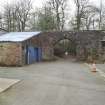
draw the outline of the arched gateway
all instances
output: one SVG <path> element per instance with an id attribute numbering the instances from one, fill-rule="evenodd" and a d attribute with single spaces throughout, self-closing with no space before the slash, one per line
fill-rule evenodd
<path id="1" fill-rule="evenodd" d="M 74 43 L 76 48 L 75 47 L 76 53 L 76 58 L 79 60 L 85 60 L 92 56 L 93 58 L 98 57 L 96 58 L 100 58 L 102 51 L 101 41 L 105 35 L 105 33 L 103 31 L 99 31 L 94 30 L 90 31 L 81 31 L 77 32 L 75 31 L 71 31 L 55 32 L 45 32 L 38 36 L 39 41 L 43 51 L 42 50 L 43 54 L 43 59 L 47 60 L 48 59 L 53 59 L 54 57 L 54 48 L 55 44 L 59 42 L 61 40 L 66 39 L 71 40 L 72 43 Z"/>

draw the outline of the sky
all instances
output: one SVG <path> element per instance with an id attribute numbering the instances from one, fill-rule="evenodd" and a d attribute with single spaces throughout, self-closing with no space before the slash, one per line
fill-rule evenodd
<path id="1" fill-rule="evenodd" d="M 68 6 L 66 12 L 70 15 L 72 15 L 75 10 L 73 2 L 73 0 L 68 0 Z M 42 7 L 43 3 L 47 0 L 32 0 L 33 2 L 33 7 L 36 8 L 37 7 L 38 8 Z M 15 3 L 16 0 L 0 0 L 0 9 L 2 13 L 3 9 L 3 6 L 7 4 L 8 3 Z M 91 3 L 98 6 L 100 4 L 100 0 L 90 0 Z M 102 1 L 105 2 L 105 0 Z"/>
<path id="2" fill-rule="evenodd" d="M 65 12 L 66 12 L 67 19 L 66 17 L 67 22 L 66 20 L 67 24 L 70 22 L 67 20 L 70 20 L 70 17 L 74 15 L 75 10 L 75 6 L 73 2 L 73 0 L 68 0 L 68 6 Z M 8 3 L 16 3 L 14 2 L 18 0 L 0 0 L 0 9 L 1 11 L 0 12 L 4 11 L 3 10 L 3 6 L 7 4 Z M 43 3 L 47 1 L 45 0 L 32 0 L 33 2 L 33 7 L 36 8 L 37 7 L 38 8 L 42 7 Z M 90 0 L 91 4 L 98 6 L 100 5 L 100 0 Z M 105 0 L 103 0 L 102 1 L 105 5 Z"/>
<path id="3" fill-rule="evenodd" d="M 43 6 L 41 5 L 47 0 L 33 0 L 33 5 L 37 7 Z M 4 4 L 14 2 L 17 0 L 0 0 L 0 9 Z M 100 0 L 90 0 L 91 2 L 97 5 L 99 4 Z M 72 4 L 73 4 L 73 0 L 69 0 L 69 3 Z M 104 1 L 105 1 L 105 0 L 102 0 Z"/>

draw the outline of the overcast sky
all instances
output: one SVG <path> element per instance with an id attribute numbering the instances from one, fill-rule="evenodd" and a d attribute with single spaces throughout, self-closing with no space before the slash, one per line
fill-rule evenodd
<path id="1" fill-rule="evenodd" d="M 66 13 L 69 15 L 66 17 L 70 17 L 72 15 L 73 16 L 75 9 L 73 2 L 73 0 L 68 0 L 68 8 L 67 6 Z M 14 2 L 18 0 L 0 0 L 0 9 L 1 11 L 0 12 L 4 11 L 3 10 L 3 6 L 7 4 L 8 3 L 16 3 Z M 42 7 L 43 3 L 48 0 L 32 0 L 34 9 L 36 7 L 40 8 L 38 7 Z M 93 4 L 99 6 L 100 2 L 100 0 L 90 0 L 91 4 Z M 101 0 L 103 1 L 104 4 L 105 2 L 105 0 Z"/>
<path id="2" fill-rule="evenodd" d="M 33 0 L 35 6 L 39 7 L 43 5 L 41 4 L 47 0 Z M 1 8 L 4 4 L 14 2 L 17 0 L 0 0 L 0 6 Z M 100 1 L 101 0 L 90 0 L 91 2 L 98 5 Z M 74 0 L 69 0 L 69 3 L 72 4 L 72 1 Z M 104 1 L 105 1 L 105 0 L 102 0 Z"/>
<path id="3" fill-rule="evenodd" d="M 68 6 L 66 10 L 66 18 L 67 22 L 66 20 L 67 24 L 68 24 L 71 16 L 73 16 L 75 11 L 75 7 L 73 6 L 75 6 L 73 2 L 73 0 L 68 0 Z M 1 11 L 0 12 L 4 11 L 3 10 L 3 6 L 7 4 L 8 3 L 16 3 L 14 2 L 18 0 L 0 0 L 0 9 Z M 34 8 L 38 7 L 38 8 L 42 7 L 43 3 L 48 0 L 32 0 L 33 2 L 33 6 Z M 100 2 L 101 0 L 90 0 L 90 1 L 92 5 L 96 5 L 99 6 L 100 4 Z M 103 3 L 104 4 L 105 4 L 105 0 L 102 0 L 102 1 Z"/>
<path id="4" fill-rule="evenodd" d="M 73 14 L 74 10 L 74 7 L 73 0 L 68 0 L 68 9 L 65 11 L 70 14 L 69 15 Z M 3 6 L 7 4 L 8 3 L 15 3 L 16 0 L 0 0 L 0 9 L 2 13 L 3 7 Z M 32 0 L 33 1 L 33 5 L 34 9 L 36 7 L 42 7 L 43 3 L 47 0 Z M 100 2 L 100 0 L 90 0 L 91 3 L 95 5 L 99 6 Z M 105 0 L 102 1 L 105 3 Z"/>

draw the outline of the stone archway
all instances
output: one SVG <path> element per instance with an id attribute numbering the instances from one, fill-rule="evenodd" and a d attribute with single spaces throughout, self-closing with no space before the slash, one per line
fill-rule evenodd
<path id="1" fill-rule="evenodd" d="M 63 38 L 58 40 L 59 41 L 55 41 L 57 42 L 53 44 L 54 54 L 56 56 L 61 57 L 65 57 L 65 53 L 67 57 L 68 55 L 69 57 L 72 56 L 76 56 L 76 43 L 72 40 L 68 38 L 64 37 Z"/>
<path id="2" fill-rule="evenodd" d="M 53 47 L 53 54 L 56 56 L 64 57 L 64 56 L 66 53 L 67 51 L 67 55 L 71 56 L 69 55 L 76 56 L 76 33 L 74 32 L 67 31 L 65 32 L 58 32 L 56 36 L 56 38 L 54 38 L 52 43 Z M 62 43 L 61 47 L 62 48 L 56 48 L 56 45 L 59 45 L 59 44 L 62 40 L 62 42 L 64 41 L 69 41 L 65 43 L 70 45 L 68 45 L 68 48 L 67 47 L 67 46 L 66 46 Z M 61 46 L 59 46 L 57 46 L 59 47 Z M 63 48 L 64 47 L 66 48 Z"/>
<path id="3" fill-rule="evenodd" d="M 98 31 L 92 30 L 90 31 L 78 31 L 80 32 L 73 31 L 53 32 L 45 32 L 43 33 L 39 36 L 38 36 L 40 44 L 40 47 L 41 45 L 43 51 L 43 55 L 45 58 L 46 60 L 46 58 L 53 59 L 54 55 L 54 45 L 60 41 L 60 40 L 64 39 L 68 39 L 72 41 L 72 42 L 76 44 L 76 56 L 78 60 L 83 60 L 87 59 L 90 54 L 90 57 L 92 52 L 93 52 L 92 50 L 96 49 L 97 56 L 98 54 L 100 57 L 101 51 L 101 41 L 102 39 L 105 35 L 105 33 L 101 31 Z"/>
<path id="4" fill-rule="evenodd" d="M 62 31 L 58 32 L 48 32 L 40 33 L 42 34 L 37 37 L 38 38 L 37 41 L 42 48 L 42 55 L 44 60 L 49 60 L 54 58 L 54 45 L 60 41 L 60 40 L 67 39 L 71 40 L 71 41 L 76 43 L 76 36 L 77 36 L 76 32 L 71 31 L 67 31 L 61 32 Z"/>

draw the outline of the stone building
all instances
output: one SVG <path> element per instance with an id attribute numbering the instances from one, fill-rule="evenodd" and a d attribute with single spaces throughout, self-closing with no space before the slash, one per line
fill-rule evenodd
<path id="1" fill-rule="evenodd" d="M 5 34 L 1 36 L 0 37 L 0 65 L 13 66 L 21 66 L 26 64 L 30 64 L 41 60 L 41 49 L 37 43 L 37 40 L 35 40 L 36 36 L 37 38 L 40 33 L 41 32 L 12 32 L 10 33 Z"/>

